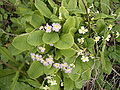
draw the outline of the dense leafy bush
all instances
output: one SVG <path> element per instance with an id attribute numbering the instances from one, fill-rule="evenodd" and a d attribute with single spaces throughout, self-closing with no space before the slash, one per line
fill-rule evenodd
<path id="1" fill-rule="evenodd" d="M 78 90 L 82 89 L 89 90 L 105 89 L 108 90 L 117 90 L 119 87 L 120 65 L 119 67 L 120 60 L 119 58 L 120 50 L 120 45 L 119 47 L 120 39 L 120 7 L 120 0 L 2 0 L 0 3 L 0 46 L 0 86 L 1 90 L 44 90 Z"/>

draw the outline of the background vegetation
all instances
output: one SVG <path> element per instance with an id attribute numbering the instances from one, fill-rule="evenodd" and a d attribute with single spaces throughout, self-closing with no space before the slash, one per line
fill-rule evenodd
<path id="1" fill-rule="evenodd" d="M 119 35 L 120 31 L 120 0 L 0 0 L 0 90 L 40 90 L 44 89 L 45 85 L 49 86 L 50 90 L 104 90 L 102 89 L 109 90 L 119 90 L 120 86 L 120 48 L 119 43 L 120 45 L 120 39 Z M 42 65 L 36 61 L 32 61 L 29 53 L 34 53 L 38 52 L 46 57 L 49 54 L 54 56 L 54 62 L 66 62 L 69 64 L 74 63 L 75 67 L 72 73 L 67 74 L 60 70 L 56 69 L 52 67 L 46 67 Z M 42 33 L 38 34 L 36 33 L 40 32 L 39 27 L 43 25 L 44 27 L 48 23 L 50 24 L 55 23 L 60 23 L 62 27 L 62 31 L 58 33 L 62 38 L 62 35 L 67 34 L 61 41 L 62 42 L 57 43 L 56 36 L 55 37 L 48 35 L 45 36 L 48 38 L 38 39 L 38 37 L 42 37 Z M 89 62 L 81 62 L 81 56 L 76 57 L 78 53 L 75 50 L 79 51 L 81 49 L 85 49 L 86 47 L 85 53 L 92 54 L 95 58 L 90 60 Z M 50 85 L 45 78 L 50 75 L 57 81 L 57 85 Z M 81 26 L 85 26 L 85 28 L 88 28 L 89 32 L 86 34 L 81 35 L 78 30 Z M 46 50 L 43 54 L 36 48 L 39 46 L 44 46 L 45 45 Z M 80 38 L 85 38 L 84 44 L 80 44 L 77 40 Z M 97 36 L 101 36 L 100 40 L 96 43 L 93 39 Z M 51 47 L 47 44 L 51 44 L 55 42 L 56 43 L 54 47 Z M 111 36 L 107 42 L 105 39 L 109 34 Z M 68 40 L 67 44 L 60 43 Z M 27 42 L 26 40 L 28 36 L 29 34 L 29 39 Z M 49 37 L 53 39 L 49 42 Z M 60 12 L 62 15 L 60 20 Z M 74 42 L 70 40 L 74 38 Z M 65 83 L 62 85 L 60 84 Z"/>

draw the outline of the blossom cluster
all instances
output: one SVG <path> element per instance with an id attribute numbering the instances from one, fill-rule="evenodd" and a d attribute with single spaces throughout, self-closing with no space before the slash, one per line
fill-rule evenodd
<path id="1" fill-rule="evenodd" d="M 73 68 L 70 66 L 65 62 L 66 63 L 60 63 L 62 64 L 58 63 L 54 63 L 53 66 L 58 69 L 62 69 L 65 73 L 71 73 Z"/>
<path id="2" fill-rule="evenodd" d="M 45 66 L 52 65 L 54 63 L 53 58 L 52 56 L 47 57 L 49 58 L 43 59 L 42 55 L 34 54 L 36 53 L 32 53 L 30 54 L 33 61 L 35 61 L 33 60 L 39 61 Z"/>
<path id="3" fill-rule="evenodd" d="M 60 28 L 61 30 L 61 25 L 58 23 L 54 23 L 51 25 L 50 26 L 47 22 L 46 26 L 40 26 L 39 30 L 44 30 L 48 33 L 53 32 L 51 31 L 59 32 Z"/>
<path id="4" fill-rule="evenodd" d="M 39 61 L 45 66 L 52 65 L 53 63 L 53 67 L 55 67 L 57 69 L 61 69 L 66 73 L 71 73 L 72 71 L 72 67 L 70 66 L 66 63 L 60 63 L 62 64 L 58 63 L 54 63 L 53 58 L 53 57 L 49 55 L 49 57 L 45 59 L 44 60 L 42 55 L 34 54 L 36 53 L 32 53 L 30 54 L 33 61 L 35 61 L 33 60 Z"/>

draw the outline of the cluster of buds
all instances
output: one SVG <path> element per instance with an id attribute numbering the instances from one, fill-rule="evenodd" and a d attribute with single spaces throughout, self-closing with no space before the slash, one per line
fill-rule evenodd
<path id="1" fill-rule="evenodd" d="M 53 58 L 52 56 L 47 57 L 49 58 L 43 59 L 42 55 L 34 54 L 36 53 L 32 53 L 30 54 L 33 61 L 35 61 L 33 60 L 39 61 L 45 66 L 52 65 L 54 63 Z"/>
<path id="2" fill-rule="evenodd" d="M 71 73 L 73 68 L 66 63 L 60 63 L 62 64 L 58 63 L 54 63 L 53 66 L 58 69 L 62 69 L 65 73 Z"/>
<path id="3" fill-rule="evenodd" d="M 50 26 L 47 22 L 46 26 L 40 26 L 39 30 L 44 30 L 49 33 L 53 31 L 58 32 L 59 32 L 60 28 L 61 30 L 61 25 L 58 23 L 54 23 L 51 25 Z"/>

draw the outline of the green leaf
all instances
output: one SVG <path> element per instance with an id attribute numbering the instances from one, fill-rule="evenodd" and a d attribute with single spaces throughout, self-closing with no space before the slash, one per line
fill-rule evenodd
<path id="1" fill-rule="evenodd" d="M 99 33 L 104 32 L 106 27 L 105 23 L 103 19 L 100 19 L 96 22 L 97 26 L 96 32 Z"/>
<path id="2" fill-rule="evenodd" d="M 80 64 L 80 60 L 79 62 L 80 58 L 77 58 L 75 62 L 75 68 L 73 68 L 72 73 L 72 74 L 76 74 L 77 73 L 81 74 L 82 68 Z"/>
<path id="3" fill-rule="evenodd" d="M 68 78 L 64 77 L 64 90 L 73 90 L 74 86 L 74 82 Z"/>
<path id="4" fill-rule="evenodd" d="M 112 66 L 110 61 L 107 57 L 104 58 L 105 60 L 104 59 L 105 63 L 103 68 L 103 72 L 107 74 L 110 74 L 112 70 Z"/>
<path id="5" fill-rule="evenodd" d="M 58 4 L 54 4 L 56 3 L 52 0 L 48 0 L 48 1 L 52 8 L 56 7 L 57 5 Z"/>
<path id="6" fill-rule="evenodd" d="M 69 49 L 65 49 L 61 50 L 62 55 L 64 55 L 66 57 L 71 57 L 76 54 L 76 51 L 74 49 L 70 48 Z"/>
<path id="7" fill-rule="evenodd" d="M 94 52 L 94 47 L 95 43 L 94 39 L 90 38 L 86 38 L 84 43 L 85 47 L 87 47 L 90 52 Z"/>
<path id="8" fill-rule="evenodd" d="M 78 30 L 79 29 L 80 23 L 84 21 L 83 20 L 81 17 L 74 16 L 75 20 L 75 26 Z"/>
<path id="9" fill-rule="evenodd" d="M 44 68 L 44 66 L 39 62 L 38 61 L 34 61 L 31 65 L 28 71 L 27 71 L 29 76 L 34 79 L 39 77 L 40 76 L 44 74 L 44 70 L 43 72 Z"/>
<path id="10" fill-rule="evenodd" d="M 56 50 L 55 55 L 54 59 L 55 58 L 57 60 L 61 58 L 62 56 L 61 52 L 59 51 L 61 50 Z"/>
<path id="11" fill-rule="evenodd" d="M 79 79 L 80 80 L 75 81 L 75 84 L 76 88 L 81 89 L 83 86 L 83 80 Z"/>
<path id="12" fill-rule="evenodd" d="M 63 60 L 69 64 L 73 63 L 76 59 L 76 57 L 74 56 L 72 57 L 67 57 Z"/>
<path id="13" fill-rule="evenodd" d="M 78 74 L 74 74 L 70 73 L 69 76 L 71 80 L 76 81 L 79 79 L 80 75 Z"/>
<path id="14" fill-rule="evenodd" d="M 13 79 L 13 82 L 11 83 L 10 90 L 17 90 L 15 88 L 17 83 L 18 77 L 19 79 L 19 73 L 21 72 L 17 71 Z M 24 65 L 24 63 L 19 66 L 19 70 L 21 70 Z"/>
<path id="15" fill-rule="evenodd" d="M 59 9 L 59 13 L 61 13 L 62 17 L 66 19 L 69 17 L 69 13 L 65 7 L 61 6 Z"/>
<path id="16" fill-rule="evenodd" d="M 19 75 L 19 71 L 17 71 L 15 77 L 13 78 L 13 82 L 12 82 L 10 90 L 15 90 L 15 89 Z"/>
<path id="17" fill-rule="evenodd" d="M 98 15 L 97 13 L 94 19 L 94 20 L 103 19 L 109 18 L 114 19 L 114 16 L 103 14 L 105 13 L 99 13 Z"/>
<path id="18" fill-rule="evenodd" d="M 77 8 L 77 0 L 69 0 L 68 4 L 68 8 L 75 9 Z"/>
<path id="19" fill-rule="evenodd" d="M 36 88 L 38 88 L 42 85 L 36 80 L 28 79 L 23 80 L 28 83 L 32 86 Z"/>
<path id="20" fill-rule="evenodd" d="M 50 86 L 50 90 L 61 90 L 60 87 L 60 81 L 61 81 L 58 75 L 57 75 L 52 79 L 56 80 L 57 85 L 52 85 Z"/>
<path id="21" fill-rule="evenodd" d="M 42 39 L 44 43 L 48 44 L 52 44 L 58 41 L 59 39 L 59 35 L 57 33 L 53 32 L 49 33 L 44 33 L 43 38 Z"/>
<path id="22" fill-rule="evenodd" d="M 43 1 L 39 0 L 35 0 L 35 5 L 38 10 L 39 10 L 41 14 L 48 18 L 50 18 L 52 14 L 52 13 Z"/>
<path id="23" fill-rule="evenodd" d="M 53 0 L 48 0 L 48 1 L 50 5 L 53 9 L 53 14 L 56 14 L 58 10 L 58 5 L 56 4 L 55 3 Z"/>
<path id="24" fill-rule="evenodd" d="M 61 5 L 61 6 L 65 7 L 69 6 L 67 4 L 67 1 L 66 0 L 62 0 Z"/>
<path id="25" fill-rule="evenodd" d="M 32 48 L 34 48 L 29 44 L 27 43 L 27 39 L 28 35 L 23 35 L 25 34 L 21 35 L 20 35 L 14 38 L 12 44 L 14 47 L 22 51 L 29 50 Z"/>
<path id="26" fill-rule="evenodd" d="M 31 19 L 30 24 L 33 25 L 34 28 L 38 28 L 43 24 L 45 24 L 45 20 L 44 17 L 36 14 L 33 14 Z"/>
<path id="27" fill-rule="evenodd" d="M 1 47 L 0 45 L 0 53 L 6 57 L 7 59 L 12 61 L 15 62 L 15 60 L 10 51 L 7 51 L 9 50 L 4 47 Z"/>
<path id="28" fill-rule="evenodd" d="M 21 53 L 22 51 L 18 49 L 17 49 L 12 45 L 11 44 L 8 48 L 12 55 L 17 55 Z"/>
<path id="29" fill-rule="evenodd" d="M 84 12 L 85 15 L 86 11 L 85 6 L 86 5 L 87 7 L 87 3 L 86 0 L 79 0 L 78 2 L 79 4 L 79 9 L 83 11 L 81 12 Z M 84 3 L 82 2 L 84 1 Z M 85 3 L 85 5 L 84 4 Z"/>
<path id="30" fill-rule="evenodd" d="M 75 18 L 73 17 L 69 17 L 66 21 L 63 26 L 63 31 L 64 33 L 68 33 L 71 28 L 75 27 L 76 21 L 75 23 Z"/>
<path id="31" fill-rule="evenodd" d="M 110 4 L 110 1 L 108 0 L 102 0 L 100 1 L 101 5 L 101 9 L 102 13 L 109 14 L 110 5 L 109 7 Z"/>
<path id="32" fill-rule="evenodd" d="M 59 49 L 66 49 L 71 48 L 74 42 L 74 40 L 73 36 L 69 33 L 70 34 L 65 34 L 62 36 L 61 36 L 59 41 L 54 44 L 55 47 Z"/>
<path id="33" fill-rule="evenodd" d="M 44 67 L 44 73 L 47 75 L 55 74 L 59 69 L 54 68 L 56 67 L 50 67 L 49 69 L 49 65 L 48 67 Z"/>
<path id="34" fill-rule="evenodd" d="M 71 27 L 69 31 L 74 37 L 74 33 L 78 30 L 77 29 L 73 27 L 72 28 Z"/>
<path id="35" fill-rule="evenodd" d="M 16 72 L 12 69 L 0 69 L 0 78 L 3 77 L 4 77 L 11 74 L 15 73 Z"/>
<path id="36" fill-rule="evenodd" d="M 14 90 L 35 90 L 35 89 L 28 85 L 22 82 L 18 82 L 17 81 L 16 86 Z"/>
<path id="37" fill-rule="evenodd" d="M 12 75 L 8 75 L 4 77 L 0 78 L 0 89 L 3 90 L 10 90 L 10 86 L 12 82 L 12 78 L 14 77 L 14 74 L 10 74 Z"/>
<path id="38" fill-rule="evenodd" d="M 37 31 L 30 33 L 27 39 L 27 41 L 30 45 L 37 46 L 38 46 L 44 43 L 42 39 L 44 32 L 45 31 L 40 30 L 38 31 Z"/>
<path id="39" fill-rule="evenodd" d="M 120 42 L 120 37 L 119 37 L 115 39 L 118 41 L 116 42 Z"/>

